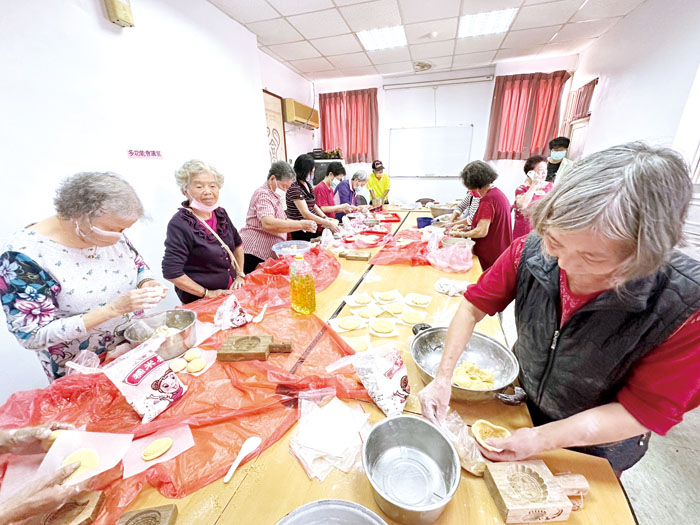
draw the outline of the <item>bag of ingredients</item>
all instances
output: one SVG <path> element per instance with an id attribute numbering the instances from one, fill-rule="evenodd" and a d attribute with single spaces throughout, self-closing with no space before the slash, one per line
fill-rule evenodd
<path id="1" fill-rule="evenodd" d="M 244 311 L 238 300 L 234 294 L 230 294 L 218 308 L 215 315 L 214 323 L 219 330 L 225 330 L 231 328 L 235 328 L 246 324 L 251 321 L 252 317 Z"/>
<path id="2" fill-rule="evenodd" d="M 368 393 L 377 406 L 389 417 L 401 414 L 410 393 L 407 370 L 400 352 L 394 346 L 385 346 L 380 348 L 352 355 L 352 363 Z"/>
<path id="3" fill-rule="evenodd" d="M 183 385 L 169 366 L 156 352 L 164 337 L 152 337 L 131 351 L 121 356 L 103 368 L 105 374 L 124 396 L 133 409 L 142 417 L 142 423 L 147 423 L 151 421 L 180 399 L 187 390 L 187 386 Z"/>

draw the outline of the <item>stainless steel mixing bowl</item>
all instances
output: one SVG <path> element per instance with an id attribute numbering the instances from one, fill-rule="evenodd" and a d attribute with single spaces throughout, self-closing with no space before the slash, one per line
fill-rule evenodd
<path id="1" fill-rule="evenodd" d="M 183 353 L 194 345 L 196 341 L 195 323 L 197 316 L 194 311 L 183 309 L 177 309 L 156 313 L 137 319 L 125 329 L 124 336 L 131 343 L 140 344 L 150 337 L 159 327 L 166 326 L 180 331 L 166 338 L 157 351 L 160 356 L 166 360 L 173 358 Z"/>

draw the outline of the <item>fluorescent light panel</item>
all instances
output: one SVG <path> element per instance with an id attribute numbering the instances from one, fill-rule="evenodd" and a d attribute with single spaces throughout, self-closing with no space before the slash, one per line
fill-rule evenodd
<path id="1" fill-rule="evenodd" d="M 357 33 L 360 40 L 366 50 L 369 51 L 407 46 L 407 40 L 403 26 L 396 26 L 392 27 L 388 27 L 361 31 Z"/>
<path id="2" fill-rule="evenodd" d="M 460 19 L 458 38 L 462 38 L 482 35 L 502 33 L 508 31 L 517 12 L 518 8 L 507 9 L 462 16 Z"/>

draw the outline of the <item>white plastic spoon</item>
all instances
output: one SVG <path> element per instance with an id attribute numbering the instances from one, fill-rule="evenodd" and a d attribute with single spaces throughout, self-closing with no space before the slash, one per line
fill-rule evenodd
<path id="1" fill-rule="evenodd" d="M 262 321 L 267 308 L 267 304 L 265 304 L 263 308 L 259 314 L 255 316 L 252 320 L 253 323 L 258 323 Z"/>
<path id="2" fill-rule="evenodd" d="M 242 446 L 235 460 L 224 478 L 224 483 L 228 483 L 242 460 L 256 450 L 260 445 L 262 441 L 260 437 L 256 436 L 252 436 L 245 441 Z"/>

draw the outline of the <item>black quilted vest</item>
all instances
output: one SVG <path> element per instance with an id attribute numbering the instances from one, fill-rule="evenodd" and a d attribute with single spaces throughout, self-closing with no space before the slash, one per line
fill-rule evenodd
<path id="1" fill-rule="evenodd" d="M 544 255 L 541 248 L 542 238 L 532 232 L 526 241 L 518 271 L 515 311 L 518 337 L 513 349 L 521 365 L 520 383 L 529 396 L 529 402 L 537 408 L 544 420 L 559 420 L 588 409 L 614 401 L 617 393 L 625 383 L 636 362 L 667 339 L 684 321 L 700 308 L 700 263 L 678 252 L 674 253 L 669 263 L 652 276 L 627 283 L 624 294 L 606 291 L 574 313 L 564 326 L 559 327 L 560 314 L 559 269 L 556 259 Z"/>

